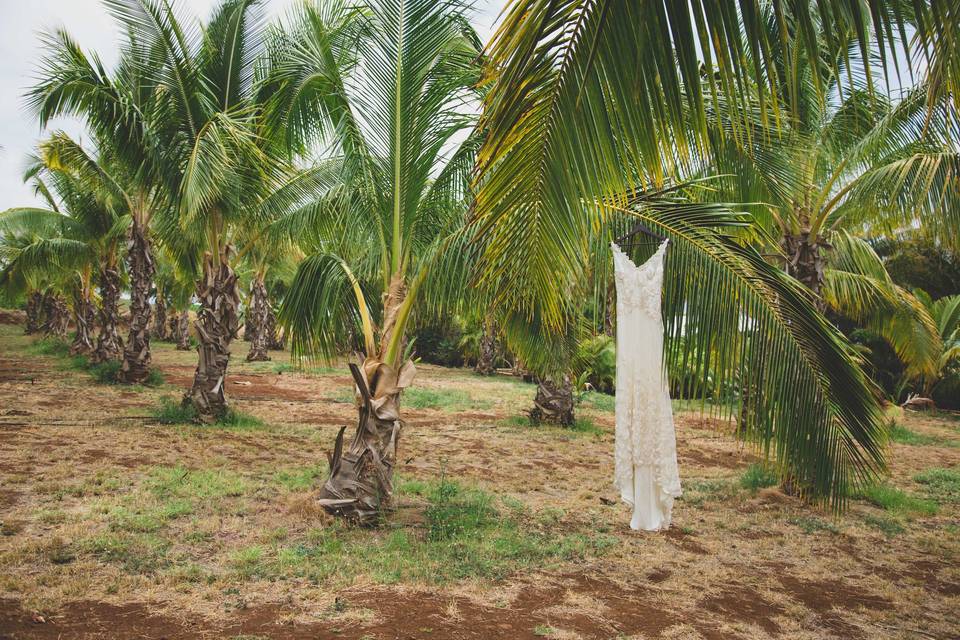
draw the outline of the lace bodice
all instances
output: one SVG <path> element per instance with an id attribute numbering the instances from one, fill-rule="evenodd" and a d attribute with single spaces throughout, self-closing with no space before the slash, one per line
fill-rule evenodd
<path id="1" fill-rule="evenodd" d="M 667 246 L 666 240 L 648 261 L 637 267 L 614 243 L 613 250 L 617 291 L 617 344 L 615 482 L 625 500 L 634 506 L 634 518 L 631 524 L 634 528 L 657 528 L 669 526 L 673 499 L 681 494 L 673 419 L 667 377 L 662 364 L 663 344 L 661 308 L 664 257 Z M 637 478 L 651 478 L 654 488 L 646 487 L 656 495 L 655 508 L 636 497 L 636 492 L 644 490 Z"/>

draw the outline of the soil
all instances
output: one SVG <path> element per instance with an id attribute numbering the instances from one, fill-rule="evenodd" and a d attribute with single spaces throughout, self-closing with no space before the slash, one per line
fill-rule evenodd
<path id="1" fill-rule="evenodd" d="M 471 579 L 438 586 L 417 581 L 386 585 L 369 575 L 345 583 L 302 579 L 182 580 L 165 573 L 133 570 L 70 550 L 70 541 L 89 535 L 87 518 L 119 500 L 158 466 L 235 474 L 252 487 L 249 499 L 225 501 L 215 514 L 196 513 L 179 521 L 184 535 L 167 552 L 172 557 L 222 576 L 238 549 L 264 543 L 270 531 L 303 532 L 330 522 L 306 490 L 283 495 L 262 480 L 287 469 L 322 468 L 339 426 L 355 424 L 356 414 L 342 367 L 324 375 L 275 370 L 288 356 L 273 351 L 271 363 L 232 362 L 226 388 L 233 406 L 264 421 L 260 428 L 165 427 L 149 417 L 162 396 L 179 397 L 192 381 L 195 354 L 155 342 L 153 356 L 167 383 L 158 389 L 95 385 L 85 373 L 62 369 L 54 356 L 33 356 L 20 326 L 0 325 L 0 639 L 212 638 L 237 639 L 532 639 L 688 638 L 699 639 L 960 637 L 960 542 L 956 533 L 960 512 L 957 503 L 943 502 L 935 515 L 889 513 L 858 499 L 841 519 L 770 487 L 753 492 L 740 488 L 740 475 L 760 458 L 731 439 L 731 423 L 690 413 L 677 414 L 678 454 L 686 495 L 674 505 L 674 527 L 663 533 L 635 533 L 628 528 L 629 510 L 612 491 L 613 414 L 581 405 L 578 414 L 599 427 L 600 434 L 579 434 L 553 428 L 530 429 L 513 419 L 529 407 L 535 389 L 502 376 L 480 378 L 467 371 L 420 366 L 415 384 L 439 392 L 468 392 L 477 402 L 467 409 L 405 408 L 397 473 L 405 480 L 433 480 L 445 476 L 521 503 L 533 514 L 558 514 L 540 525 L 566 532 L 602 531 L 614 541 L 606 553 L 578 561 L 532 567 L 500 580 Z M 913 477 L 928 468 L 960 466 L 960 446 L 892 446 L 890 483 L 915 496 L 926 495 Z M 955 418 L 907 415 L 901 421 L 912 431 L 960 441 L 960 424 Z M 422 505 L 400 502 L 390 526 L 424 528 Z M 904 531 L 890 536 L 869 523 L 879 518 L 894 519 Z M 212 536 L 206 546 L 191 545 L 187 531 Z"/>

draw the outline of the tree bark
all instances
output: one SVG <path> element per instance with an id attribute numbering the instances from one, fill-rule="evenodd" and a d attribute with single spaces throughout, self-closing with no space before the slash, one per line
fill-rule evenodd
<path id="1" fill-rule="evenodd" d="M 253 293 L 251 290 L 251 299 L 245 311 L 244 320 L 243 341 L 248 342 L 252 342 L 257 329 L 255 320 L 253 307 L 255 303 L 253 299 Z"/>
<path id="2" fill-rule="evenodd" d="M 397 372 L 379 360 L 367 357 L 362 366 L 350 365 L 357 395 L 359 417 L 355 435 L 349 446 L 344 451 L 344 434 L 347 427 L 342 427 L 336 439 L 334 450 L 329 456 L 330 475 L 320 493 L 319 504 L 332 514 L 364 526 L 372 526 L 379 522 L 384 509 L 390 507 L 392 496 L 392 476 L 397 454 L 398 443 L 403 423 L 400 417 L 400 397 L 403 391 L 413 380 L 416 370 L 412 362 L 408 362 Z"/>
<path id="3" fill-rule="evenodd" d="M 178 343 L 180 316 L 181 314 L 175 309 L 171 309 L 168 319 L 168 338 L 171 342 Z"/>
<path id="4" fill-rule="evenodd" d="M 165 301 L 158 290 L 156 297 L 154 308 L 154 327 L 152 333 L 153 338 L 163 341 L 168 339 L 168 332 L 166 306 Z"/>
<path id="5" fill-rule="evenodd" d="M 269 314 L 269 304 L 267 300 L 267 293 L 263 280 L 255 277 L 251 287 L 250 305 L 247 310 L 248 322 L 253 326 L 253 332 L 250 349 L 246 358 L 247 362 L 260 361 L 270 361 L 267 351 L 270 337 Z"/>
<path id="6" fill-rule="evenodd" d="M 547 423 L 568 427 L 575 423 L 573 387 L 569 376 L 565 375 L 560 383 L 547 379 L 538 379 L 537 393 L 534 402 L 534 406 L 529 412 L 530 421 L 534 424 Z"/>
<path id="7" fill-rule="evenodd" d="M 130 226 L 127 249 L 128 266 L 131 282 L 130 320 L 128 339 L 123 354 L 123 362 L 118 376 L 120 381 L 126 383 L 142 383 L 149 377 L 151 360 L 150 341 L 150 325 L 152 310 L 149 301 L 155 270 L 150 243 L 145 230 L 142 226 L 135 222 Z"/>
<path id="8" fill-rule="evenodd" d="M 120 293 L 120 276 L 116 269 L 110 268 L 103 268 L 100 274 L 99 281 L 101 293 L 101 307 L 99 313 L 100 328 L 96 347 L 91 357 L 92 362 L 97 363 L 119 358 L 123 350 L 122 341 L 117 331 L 118 313 L 118 304 Z"/>
<path id="9" fill-rule="evenodd" d="M 43 308 L 45 319 L 42 329 L 44 337 L 53 337 L 65 340 L 69 321 L 69 314 L 66 303 L 58 293 L 48 292 L 43 296 Z"/>
<path id="10" fill-rule="evenodd" d="M 185 351 L 190 351 L 189 312 L 185 310 L 176 317 L 175 333 L 176 346 L 176 350 Z"/>
<path id="11" fill-rule="evenodd" d="M 272 305 L 270 305 L 268 300 L 267 330 L 268 350 L 286 351 L 286 334 L 282 329 L 277 327 L 277 317 Z"/>
<path id="12" fill-rule="evenodd" d="M 233 248 L 228 246 L 216 260 L 208 254 L 204 258 L 203 274 L 197 289 L 200 307 L 195 326 L 199 338 L 198 362 L 192 387 L 184 399 L 184 403 L 194 405 L 199 421 L 212 422 L 226 415 L 228 405 L 225 390 L 225 379 L 230 356 L 230 343 L 237 335 L 239 327 L 239 311 L 240 301 L 236 275 L 228 263 L 228 257 Z"/>
<path id="13" fill-rule="evenodd" d="M 820 237 L 811 242 L 809 231 L 802 232 L 798 234 L 785 234 L 782 240 L 782 247 L 787 258 L 786 269 L 787 273 L 796 279 L 815 294 L 817 307 L 822 313 L 825 309 L 825 304 L 822 298 L 822 287 L 824 282 L 825 254 L 830 247 L 824 238 Z"/>
<path id="14" fill-rule="evenodd" d="M 25 310 L 26 316 L 25 334 L 29 335 L 37 333 L 40 329 L 41 323 L 43 295 L 38 291 L 32 291 L 27 297 Z"/>
<path id="15" fill-rule="evenodd" d="M 73 291 L 73 305 L 75 324 L 75 336 L 70 348 L 70 355 L 87 355 L 94 351 L 93 334 L 95 311 L 89 288 L 80 283 Z"/>
<path id="16" fill-rule="evenodd" d="M 475 367 L 475 372 L 481 375 L 488 376 L 493 376 L 496 372 L 497 346 L 496 330 L 495 325 L 493 320 L 486 320 L 484 326 L 484 330 L 479 342 L 479 355 L 477 363 Z"/>

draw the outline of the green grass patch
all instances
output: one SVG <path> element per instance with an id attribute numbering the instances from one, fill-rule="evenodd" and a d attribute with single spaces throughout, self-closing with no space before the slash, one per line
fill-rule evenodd
<path id="1" fill-rule="evenodd" d="M 740 477 L 740 484 L 743 488 L 755 493 L 760 489 L 776 485 L 779 481 L 778 475 L 766 465 L 755 463 L 750 465 Z"/>
<path id="2" fill-rule="evenodd" d="M 605 412 L 615 412 L 616 397 L 612 395 L 591 391 L 584 393 L 581 399 L 582 404 L 590 408 Z"/>
<path id="3" fill-rule="evenodd" d="M 457 389 L 433 389 L 412 387 L 405 390 L 402 397 L 402 404 L 414 408 L 429 408 L 440 409 L 450 412 L 457 412 L 467 410 L 477 410 L 488 409 L 492 406 L 490 402 L 485 400 L 475 400 L 465 391 Z"/>
<path id="4" fill-rule="evenodd" d="M 960 446 L 960 442 L 956 440 L 940 436 L 921 434 L 911 430 L 897 423 L 893 422 L 890 426 L 889 432 L 891 440 L 898 443 L 913 446 L 932 446 L 955 447 Z"/>
<path id="5" fill-rule="evenodd" d="M 88 357 L 81 355 L 70 355 L 69 351 L 70 347 L 67 343 L 57 339 L 46 338 L 33 343 L 28 350 L 37 355 L 44 355 L 57 357 L 62 361 L 61 366 L 65 369 L 87 372 L 95 381 L 101 384 L 119 384 L 118 376 L 123 363 L 119 360 L 110 360 L 99 363 L 91 363 Z M 150 387 L 156 387 L 164 384 L 163 374 L 158 369 L 151 369 L 143 385 Z"/>
<path id="6" fill-rule="evenodd" d="M 108 532 L 92 536 L 83 540 L 80 545 L 81 550 L 95 556 L 101 561 L 118 564 L 129 574 L 151 574 L 169 565 L 167 553 L 171 545 L 169 541 L 151 533 Z"/>
<path id="7" fill-rule="evenodd" d="M 312 490 L 315 485 L 317 480 L 327 472 L 326 465 L 317 465 L 304 468 L 298 468 L 281 470 L 276 472 L 273 477 L 274 481 L 288 491 L 295 492 Z"/>
<path id="8" fill-rule="evenodd" d="M 564 427 L 547 423 L 532 424 L 527 415 L 519 415 L 500 420 L 496 423 L 502 427 L 515 428 L 542 429 L 549 429 L 559 434 L 574 432 L 578 434 L 601 435 L 605 432 L 603 429 L 595 424 L 588 418 L 579 418 L 575 420 L 574 424 L 568 427 Z"/>
<path id="9" fill-rule="evenodd" d="M 161 424 L 170 425 L 188 425 L 197 423 L 197 415 L 195 407 L 189 403 L 185 404 L 169 396 L 160 397 L 160 405 L 153 409 L 151 413 L 154 420 Z M 258 429 L 264 427 L 264 422 L 257 417 L 229 408 L 226 414 L 211 426 L 237 430 Z"/>
<path id="10" fill-rule="evenodd" d="M 799 527 L 805 534 L 813 534 L 821 531 L 825 531 L 838 535 L 840 531 L 836 525 L 828 521 L 819 518 L 803 516 L 802 517 L 789 518 L 788 522 Z"/>
<path id="11" fill-rule="evenodd" d="M 348 582 L 360 574 L 378 583 L 414 582 L 440 584 L 471 578 L 501 579 L 514 572 L 602 554 L 615 540 L 591 530 L 583 533 L 560 533 L 555 526 L 542 526 L 539 518 L 526 518 L 486 491 L 443 480 L 432 482 L 398 479 L 398 492 L 422 504 L 422 515 L 414 518 L 416 524 L 406 524 L 403 517 L 387 518 L 381 527 L 372 530 L 353 527 L 338 521 L 326 528 L 317 528 L 301 534 L 270 538 L 265 542 L 239 550 L 230 559 L 230 567 L 238 580 L 302 578 L 317 582 L 331 580 Z M 554 514 L 550 514 L 549 522 L 555 522 Z"/>
<path id="12" fill-rule="evenodd" d="M 193 513 L 193 506 L 189 500 L 178 499 L 164 502 L 158 505 L 152 505 L 145 507 L 136 507 L 118 506 L 112 509 L 108 515 L 110 529 L 114 531 L 125 531 L 135 533 L 154 533 L 162 529 L 171 520 L 185 516 Z"/>
<path id="13" fill-rule="evenodd" d="M 243 496 L 249 489 L 249 484 L 242 476 L 224 469 L 205 469 L 191 470 L 181 466 L 173 467 L 155 467 L 148 473 L 146 484 L 148 491 L 157 498 L 165 500 L 175 498 L 182 498 L 194 500 L 208 500 Z"/>
<path id="14" fill-rule="evenodd" d="M 902 533 L 907 529 L 897 519 L 886 516 L 871 514 L 865 514 L 863 518 L 864 522 L 869 526 L 880 531 L 889 538 L 894 537 Z"/>
<path id="15" fill-rule="evenodd" d="M 684 485 L 684 494 L 680 499 L 692 506 L 701 506 L 708 502 L 725 501 L 735 496 L 738 491 L 737 483 L 724 479 L 696 479 L 687 481 Z"/>
<path id="16" fill-rule="evenodd" d="M 960 503 L 960 470 L 943 468 L 930 468 L 914 476 L 913 480 L 923 486 L 923 490 L 930 498 L 942 503 Z"/>
<path id="17" fill-rule="evenodd" d="M 907 515 L 924 515 L 928 516 L 935 515 L 939 509 L 936 502 L 915 497 L 895 487 L 885 484 L 877 484 L 862 491 L 861 497 L 872 504 L 892 513 Z"/>
<path id="18" fill-rule="evenodd" d="M 65 358 L 69 356 L 69 345 L 64 341 L 54 338 L 42 338 L 29 345 L 28 350 L 31 354 L 40 355 L 54 356 Z"/>

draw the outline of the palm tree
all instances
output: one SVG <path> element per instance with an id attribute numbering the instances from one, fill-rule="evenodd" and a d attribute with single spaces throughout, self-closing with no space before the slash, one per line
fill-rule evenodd
<path id="1" fill-rule="evenodd" d="M 937 400 L 940 404 L 956 409 L 960 403 L 960 295 L 946 296 L 934 301 L 925 292 L 917 291 L 917 296 L 927 308 L 937 325 L 941 340 L 941 350 L 937 355 L 935 369 L 929 374 L 921 377 L 921 389 L 927 396 Z"/>
<path id="2" fill-rule="evenodd" d="M 100 153 L 111 155 L 114 168 L 124 176 L 123 188 L 118 190 L 129 213 L 126 254 L 127 270 L 130 280 L 130 323 L 119 376 L 121 382 L 138 383 L 148 378 L 151 359 L 150 344 L 151 309 L 149 300 L 153 287 L 154 264 L 150 234 L 151 220 L 169 199 L 158 176 L 163 167 L 158 141 L 149 120 L 154 113 L 159 94 L 142 71 L 151 54 L 131 31 L 122 49 L 120 61 L 113 75 L 107 73 L 96 55 L 88 56 L 65 31 L 59 30 L 44 36 L 45 56 L 39 66 L 39 78 L 28 94 L 28 102 L 43 127 L 56 116 L 69 115 L 81 117 L 93 133 Z"/>
<path id="3" fill-rule="evenodd" d="M 302 7 L 293 24 L 271 42 L 271 65 L 264 88 L 272 93 L 268 121 L 286 132 L 289 148 L 296 153 L 333 141 L 312 169 L 326 192 L 313 203 L 275 223 L 271 233 L 297 240 L 307 253 L 285 297 L 279 320 L 289 329 L 296 355 L 332 359 L 344 348 L 356 349 L 363 359 L 362 366 L 350 365 L 360 396 L 360 417 L 353 443 L 344 445 L 342 431 L 337 440 L 330 476 L 321 493 L 322 503 L 332 512 L 366 524 L 374 522 L 391 495 L 392 468 L 400 429 L 400 395 L 415 376 L 407 339 L 411 314 L 458 292 L 468 260 L 466 222 L 469 177 L 479 139 L 475 134 L 456 145 L 457 134 L 470 131 L 475 121 L 467 106 L 479 76 L 479 41 L 466 20 L 465 7 L 456 2 L 437 3 L 432 0 L 376 0 L 359 10 L 337 1 Z"/>
<path id="4" fill-rule="evenodd" d="M 279 174 L 267 141 L 259 135 L 254 76 L 262 39 L 263 20 L 260 0 L 224 0 L 218 4 L 209 22 L 201 27 L 181 18 L 173 4 L 162 0 L 107 0 L 108 9 L 129 32 L 143 54 L 131 58 L 138 77 L 159 96 L 149 122 L 152 135 L 163 142 L 158 174 L 165 192 L 174 195 L 169 219 L 157 222 L 159 233 L 167 240 L 184 234 L 194 239 L 203 250 L 201 273 L 196 292 L 200 305 L 196 326 L 199 342 L 199 360 L 192 387 L 183 401 L 194 405 L 201 420 L 212 421 L 226 414 L 227 404 L 224 386 L 232 339 L 236 336 L 239 301 L 232 234 L 246 222 L 262 213 L 272 187 L 282 186 L 289 176 Z"/>
<path id="5" fill-rule="evenodd" d="M 122 348 L 117 330 L 120 283 L 120 248 L 128 220 L 125 209 L 117 206 L 113 180 L 105 164 L 89 155 L 64 134 L 58 133 L 40 145 L 40 156 L 33 159 L 27 174 L 47 202 L 49 208 L 34 207 L 10 209 L 0 214 L 0 225 L 6 238 L 18 239 L 3 252 L 8 256 L 5 278 L 9 285 L 22 282 L 25 288 L 38 289 L 30 281 L 63 282 L 65 287 L 74 287 L 74 313 L 78 331 L 72 350 L 79 353 L 90 351 L 91 361 L 98 362 L 118 358 Z M 99 334 L 92 350 L 90 336 L 85 334 L 91 324 L 92 306 L 91 284 L 95 277 L 100 289 Z M 59 305 L 50 300 L 56 307 L 56 316 L 62 311 Z"/>
<path id="6" fill-rule="evenodd" d="M 747 148 L 756 119 L 774 126 L 796 111 L 785 89 L 798 80 L 790 68 L 780 77 L 770 56 L 774 45 L 789 48 L 793 60 L 806 59 L 816 68 L 821 52 L 813 34 L 825 31 L 829 40 L 844 37 L 861 60 L 871 60 L 870 33 L 877 34 L 886 69 L 891 69 L 896 36 L 908 22 L 923 20 L 924 33 L 948 38 L 931 16 L 947 12 L 948 0 L 914 3 L 921 15 L 909 15 L 895 2 L 850 3 L 835 1 L 772 5 L 778 18 L 794 27 L 769 34 L 760 0 L 740 0 L 719 11 L 710 3 L 677 4 L 660 0 L 513 0 L 489 49 L 491 84 L 481 125 L 489 132 L 478 159 L 476 221 L 485 238 L 481 280 L 509 308 L 555 332 L 564 329 L 590 257 L 587 247 L 592 226 L 606 224 L 614 212 L 633 216 L 672 241 L 667 264 L 664 310 L 667 358 L 672 362 L 699 359 L 696 371 L 719 388 L 734 378 L 751 393 L 740 399 L 753 419 L 748 433 L 809 498 L 841 507 L 852 486 L 872 481 L 884 468 L 884 426 L 874 393 L 848 344 L 817 310 L 812 296 L 746 244 L 742 233 L 750 218 L 692 204 L 662 208 L 636 205 L 635 193 L 662 187 L 672 177 L 696 176 L 710 150 L 710 120 L 723 119 L 733 138 Z M 946 61 L 950 56 L 935 38 L 928 38 L 929 48 Z M 871 88 L 876 74 L 866 66 L 866 80 Z"/>

